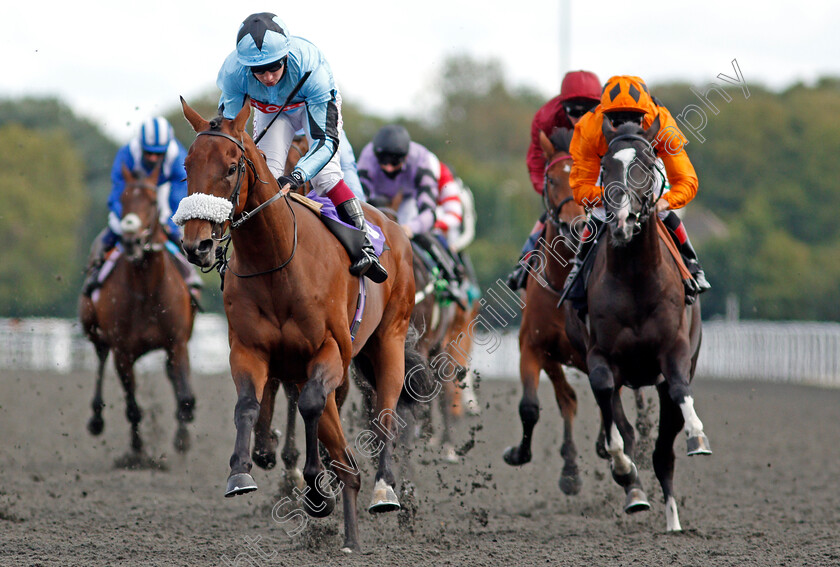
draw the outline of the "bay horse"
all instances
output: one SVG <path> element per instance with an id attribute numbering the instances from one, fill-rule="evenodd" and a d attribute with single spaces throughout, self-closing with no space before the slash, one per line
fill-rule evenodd
<path id="1" fill-rule="evenodd" d="M 537 251 L 537 266 L 530 270 L 526 285 L 519 337 L 520 359 L 520 377 L 523 389 L 519 410 L 524 433 L 519 445 L 507 448 L 504 453 L 504 461 L 513 467 L 531 462 L 532 455 L 531 444 L 534 427 L 539 419 L 540 409 L 537 394 L 541 370 L 545 370 L 553 386 L 556 400 L 564 422 L 563 441 L 560 452 L 564 462 L 559 484 L 564 494 L 577 494 L 582 486 L 577 464 L 577 451 L 573 438 L 573 424 L 577 409 L 577 395 L 567 380 L 563 365 L 573 366 L 587 374 L 586 360 L 571 344 L 566 333 L 565 312 L 569 308 L 565 302 L 559 309 L 555 307 L 561 294 L 573 260 L 578 238 L 573 235 L 572 228 L 576 220 L 584 218 L 584 209 L 574 201 L 569 183 L 569 176 L 572 162 L 569 147 L 573 131 L 564 127 L 553 132 L 550 138 L 540 131 L 540 145 L 546 159 L 543 198 L 546 215 L 544 239 Z"/>
<path id="2" fill-rule="evenodd" d="M 406 339 L 415 292 L 409 243 L 401 228 L 372 207 L 364 207 L 367 219 L 382 229 L 390 248 L 381 255 L 390 277 L 381 285 L 368 284 L 363 318 L 354 339 L 350 334 L 362 282 L 349 273 L 350 261 L 344 249 L 316 215 L 281 190 L 245 127 L 251 110 L 247 100 L 235 118 L 205 120 L 181 98 L 183 113 L 197 134 L 185 160 L 189 194 L 178 210 L 185 209 L 183 245 L 191 262 L 206 268 L 215 265 L 225 230 L 233 246 L 222 296 L 228 321 L 231 372 L 237 394 L 234 416 L 236 435 L 225 495 L 231 497 L 258 489 L 251 473 L 250 439 L 253 431 L 256 452 L 272 452 L 276 442 L 271 431 L 275 395 L 280 384 L 294 384 L 299 393 L 298 409 L 305 423 L 305 489 L 297 494 L 304 510 L 315 518 L 331 514 L 339 491 L 330 489 L 331 481 L 338 480 L 344 506 L 344 551 L 359 550 L 356 505 L 360 482 L 354 451 L 347 446 L 337 403 L 347 390 L 348 367 L 352 358 L 365 361 L 377 394 L 377 418 L 359 450 L 368 457 L 378 453 L 379 464 L 369 512 L 384 512 L 399 509 L 391 463 L 396 423 L 395 407 L 406 380 Z M 319 439 L 327 449 L 334 473 L 323 468 L 318 449 Z"/>
<path id="3" fill-rule="evenodd" d="M 140 356 L 157 349 L 166 350 L 166 373 L 174 388 L 176 398 L 178 427 L 174 443 L 177 452 L 186 452 L 191 444 L 187 424 L 193 420 L 195 399 L 191 385 L 188 348 L 197 306 L 192 300 L 187 286 L 166 246 L 167 237 L 161 224 L 157 200 L 158 165 L 147 178 L 136 176 L 123 166 L 123 174 L 126 184 L 121 200 L 123 213 L 120 223 L 123 233 L 120 239 L 122 251 L 111 272 L 100 288 L 89 297 L 82 293 L 79 305 L 79 316 L 83 331 L 94 346 L 98 357 L 98 365 L 95 393 L 92 403 L 93 414 L 86 427 L 96 437 L 104 429 L 102 389 L 105 363 L 110 352 L 114 354 L 115 367 L 125 392 L 127 418 L 131 425 L 131 447 L 137 456 L 142 452 L 143 444 L 139 431 L 142 412 L 136 401 L 134 363 Z"/>
<path id="4" fill-rule="evenodd" d="M 477 303 L 466 310 L 453 301 L 445 303 L 439 300 L 437 286 L 440 278 L 431 271 L 427 264 L 436 262 L 417 242 L 412 241 L 413 259 L 412 265 L 416 288 L 414 308 L 411 317 L 412 327 L 418 330 L 417 349 L 421 356 L 438 367 L 435 378 L 441 389 L 437 394 L 442 417 L 441 446 L 444 460 L 455 463 L 459 460 L 452 442 L 451 429 L 454 420 L 460 418 L 460 411 L 457 380 L 463 381 L 468 367 L 468 359 L 471 348 L 471 339 L 467 332 L 459 343 L 459 348 L 451 347 L 452 343 L 471 321 L 469 314 L 477 311 Z M 420 423 L 421 435 L 432 435 L 432 405 L 400 404 L 400 415 L 411 425 L 416 415 Z M 392 200 L 378 195 L 369 202 L 393 220 L 397 219 L 397 212 L 405 194 L 400 192 Z M 457 365 L 459 376 L 444 376 L 441 371 L 453 369 L 451 364 L 434 364 L 435 358 L 443 354 Z M 405 445 L 412 439 L 413 427 L 406 427 L 403 431 L 402 441 Z"/>
<path id="5" fill-rule="evenodd" d="M 589 310 L 588 325 L 571 309 L 566 312 L 567 328 L 571 341 L 586 358 L 591 388 L 600 408 L 613 479 L 626 490 L 625 511 L 629 513 L 650 509 L 633 460 L 634 434 L 623 413 L 619 390 L 623 384 L 633 389 L 655 384 L 659 398 L 659 427 L 652 458 L 655 473 L 664 494 L 667 531 L 681 530 L 672 484 L 675 458 L 673 446 L 677 434 L 685 427 L 689 456 L 711 453 L 702 423 L 696 414 L 690 384 L 694 374 L 701 341 L 700 302 L 686 306 L 684 289 L 678 267 L 658 233 L 656 203 L 662 192 L 665 176 L 657 171 L 653 146 L 660 129 L 659 118 L 646 130 L 633 123 L 626 123 L 614 129 L 606 116 L 601 127 L 609 148 L 601 160 L 602 201 L 607 215 L 606 234 L 597 250 L 587 292 Z"/>

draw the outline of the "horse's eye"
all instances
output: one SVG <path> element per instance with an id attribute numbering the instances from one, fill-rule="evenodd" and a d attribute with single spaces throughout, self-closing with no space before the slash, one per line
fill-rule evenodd
<path id="1" fill-rule="evenodd" d="M 238 167 L 234 164 L 229 167 L 229 169 L 227 175 L 230 176 L 234 175 L 236 172 L 237 168 Z"/>

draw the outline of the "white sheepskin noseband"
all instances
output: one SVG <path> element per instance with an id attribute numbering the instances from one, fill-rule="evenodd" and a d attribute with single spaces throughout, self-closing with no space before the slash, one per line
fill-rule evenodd
<path id="1" fill-rule="evenodd" d="M 177 210 L 172 219 L 177 225 L 182 226 L 189 220 L 194 219 L 202 219 L 217 223 L 221 223 L 229 219 L 233 208 L 232 204 L 229 200 L 219 197 L 202 193 L 196 193 L 181 200 Z"/>

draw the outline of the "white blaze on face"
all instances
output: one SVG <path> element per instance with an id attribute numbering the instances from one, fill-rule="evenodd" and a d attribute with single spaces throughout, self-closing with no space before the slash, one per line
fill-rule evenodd
<path id="1" fill-rule="evenodd" d="M 140 219 L 136 213 L 130 213 L 121 219 L 120 223 L 120 227 L 124 235 L 125 234 L 131 234 L 139 231 L 142 225 Z"/>
<path id="2" fill-rule="evenodd" d="M 625 180 L 631 164 L 636 158 L 636 150 L 633 148 L 626 148 L 616 152 L 612 157 L 624 165 L 624 170 L 622 176 Z M 625 227 L 627 219 L 630 212 L 630 200 L 628 195 L 623 195 L 621 202 L 621 206 L 615 213 L 619 227 Z"/>

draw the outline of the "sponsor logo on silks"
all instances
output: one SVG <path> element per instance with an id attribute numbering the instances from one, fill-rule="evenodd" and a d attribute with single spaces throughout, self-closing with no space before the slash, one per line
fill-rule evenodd
<path id="1" fill-rule="evenodd" d="M 265 103 L 252 98 L 250 101 L 251 106 L 263 113 L 268 114 L 277 113 L 281 109 L 280 105 Z M 300 102 L 287 105 L 284 111 L 290 111 L 302 107 L 306 103 L 302 101 Z"/>

